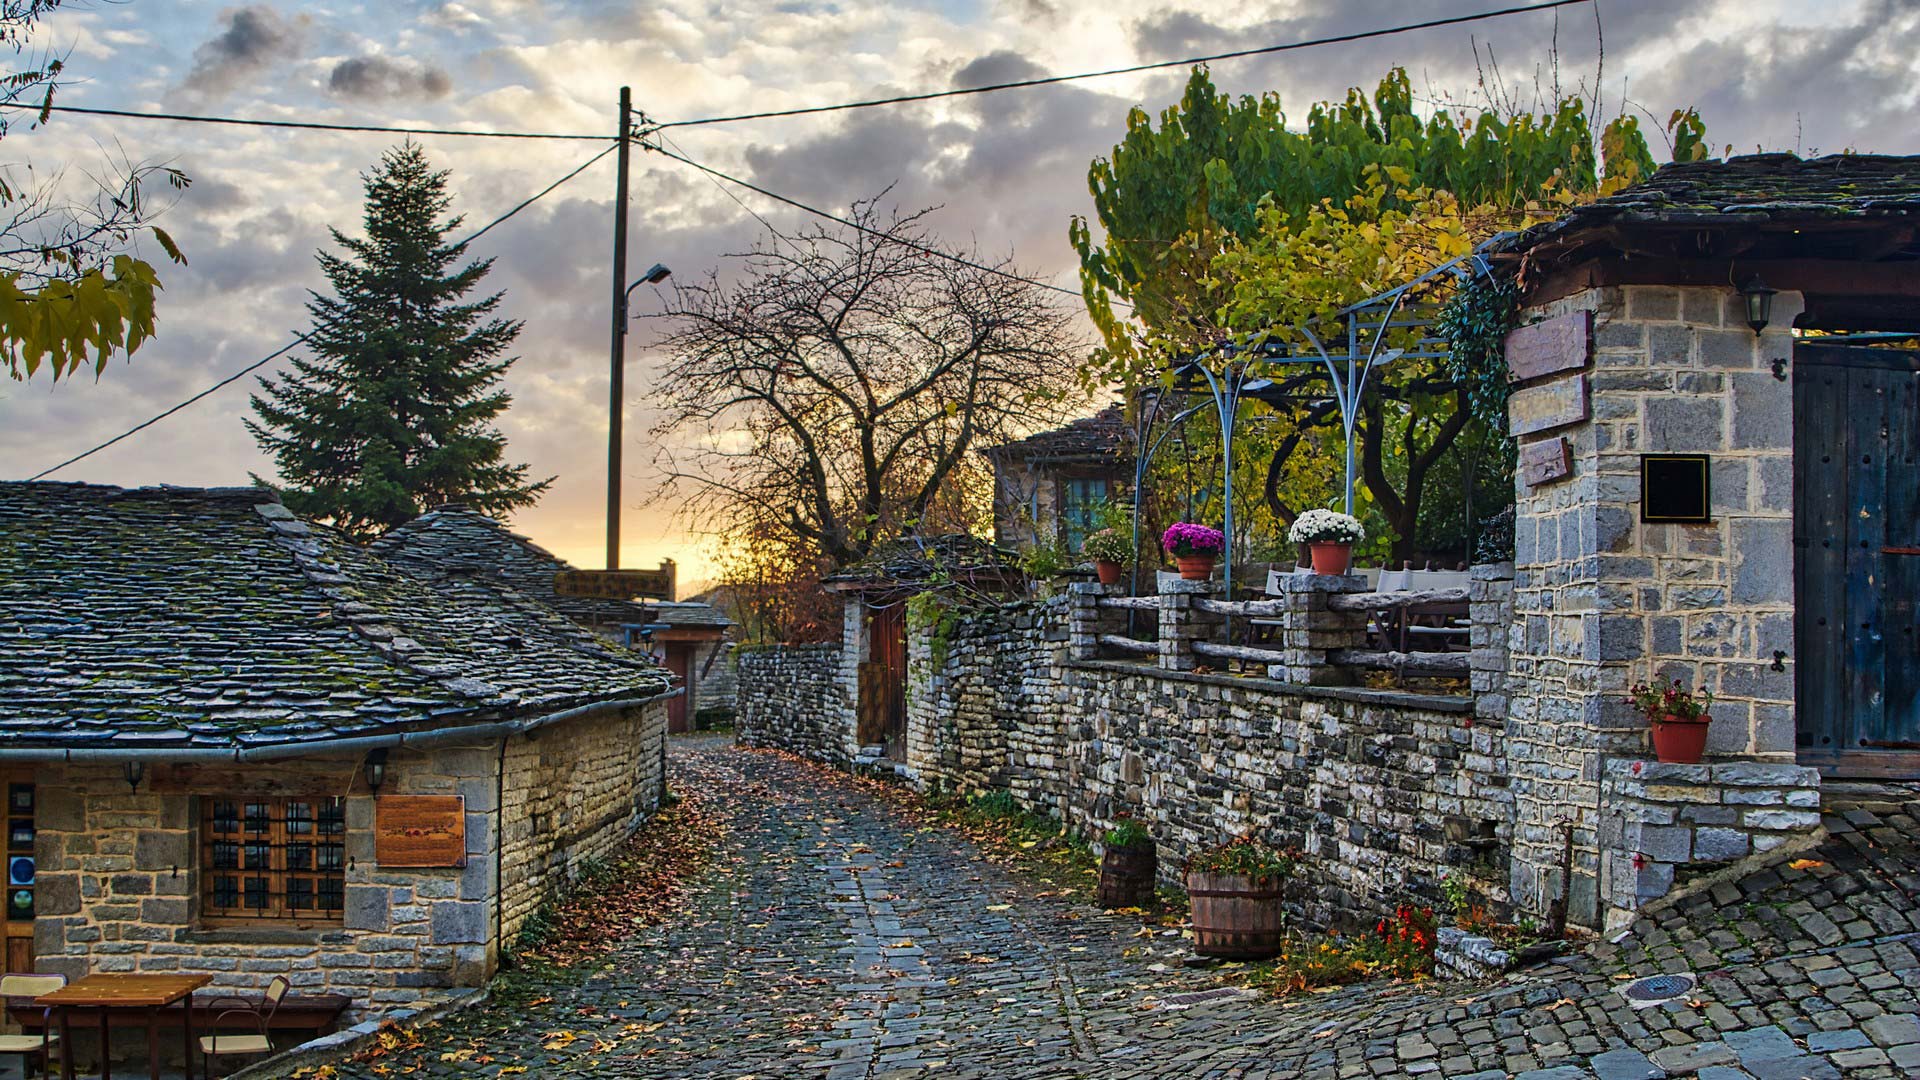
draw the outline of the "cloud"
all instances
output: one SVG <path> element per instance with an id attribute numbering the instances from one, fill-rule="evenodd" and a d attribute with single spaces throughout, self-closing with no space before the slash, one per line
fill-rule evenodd
<path id="1" fill-rule="evenodd" d="M 264 3 L 226 10 L 222 14 L 223 30 L 195 50 L 193 66 L 181 84 L 181 89 L 197 96 L 210 98 L 222 96 L 276 62 L 297 59 L 303 46 L 307 20 L 305 16 L 290 21 Z"/>
<path id="2" fill-rule="evenodd" d="M 346 59 L 334 65 L 328 80 L 328 91 L 339 96 L 364 101 L 407 99 L 430 100 L 445 96 L 451 89 L 451 79 L 443 69 L 406 58 L 394 58 L 373 55 Z"/>

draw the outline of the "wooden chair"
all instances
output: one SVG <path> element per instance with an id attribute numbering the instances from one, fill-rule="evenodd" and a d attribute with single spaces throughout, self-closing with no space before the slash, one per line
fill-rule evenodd
<path id="1" fill-rule="evenodd" d="M 0 1055 L 16 1055 L 21 1058 L 23 1075 L 30 1077 L 34 1074 L 30 1063 L 37 1059 L 42 1073 L 52 1074 L 50 1051 L 59 1042 L 48 1020 L 52 1009 L 43 1009 L 39 1034 L 0 1034 Z M 22 1004 L 30 1005 L 35 998 L 62 988 L 67 984 L 66 976 L 58 974 L 38 974 L 8 973 L 0 976 L 0 998 L 5 998 L 10 1009 Z M 63 1062 L 66 1048 L 62 1045 Z"/>
<path id="2" fill-rule="evenodd" d="M 212 1078 L 212 1062 L 215 1057 L 270 1055 L 273 1051 L 270 1027 L 275 1011 L 290 989 L 290 981 L 283 976 L 275 976 L 269 983 L 260 1001 L 234 996 L 215 997 L 211 1002 L 232 1002 L 236 1005 L 214 1015 L 211 1027 L 215 1033 L 201 1037 L 199 1041 L 203 1062 L 203 1076 L 208 1080 Z M 249 1016 L 258 1030 L 239 1034 L 219 1034 L 222 1021 L 231 1016 Z"/>

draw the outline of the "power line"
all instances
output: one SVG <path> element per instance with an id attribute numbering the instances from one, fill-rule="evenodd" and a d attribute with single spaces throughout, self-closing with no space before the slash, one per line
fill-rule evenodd
<path id="1" fill-rule="evenodd" d="M 1182 59 L 1159 61 L 1094 71 L 1003 82 L 981 86 L 846 102 L 828 105 L 730 115 L 658 123 L 649 129 L 698 126 L 807 115 L 925 101 L 1144 72 L 1358 41 L 1586 3 L 1592 0 L 1546 0 L 1546 2 L 1395 26 Z"/>
<path id="2" fill-rule="evenodd" d="M 127 110 L 61 105 L 48 106 L 50 112 L 99 116 L 250 127 L 283 128 L 328 131 L 534 140 L 611 141 L 613 136 L 584 134 L 475 130 L 325 123 L 318 122 L 225 117 L 189 114 L 141 112 Z M 2 107 L 40 111 L 43 106 L 26 102 L 0 102 Z"/>
<path id="3" fill-rule="evenodd" d="M 710 167 L 681 154 L 670 151 L 642 140 L 641 145 L 651 151 L 681 162 L 709 175 L 813 215 L 920 252 L 1004 278 L 1081 299 L 1082 293 L 981 263 L 903 238 L 895 234 L 865 225 L 855 220 L 825 211 Z"/>
<path id="4" fill-rule="evenodd" d="M 30 477 L 29 482 L 41 479 L 110 447 L 172 416 L 285 355 L 300 345 L 310 341 L 318 329 L 296 334 L 291 341 L 266 356 L 177 404 L 120 434 Z M 470 244 L 548 194 L 576 177 L 615 149 L 615 145 L 609 145 L 571 171 L 453 245 L 463 247 Z"/>

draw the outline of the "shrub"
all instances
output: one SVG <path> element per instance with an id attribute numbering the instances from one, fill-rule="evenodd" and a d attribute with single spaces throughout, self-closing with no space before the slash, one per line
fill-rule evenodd
<path id="1" fill-rule="evenodd" d="M 1153 842 L 1152 836 L 1140 822 L 1130 817 L 1123 816 L 1104 834 L 1103 843 L 1107 849 L 1125 849 L 1151 846 Z"/>

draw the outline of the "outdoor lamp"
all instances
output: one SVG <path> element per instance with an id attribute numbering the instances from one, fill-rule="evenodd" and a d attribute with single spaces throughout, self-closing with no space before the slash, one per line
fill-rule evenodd
<path id="1" fill-rule="evenodd" d="M 1770 323 L 1772 299 L 1777 291 L 1767 286 L 1757 274 L 1739 289 L 1745 301 L 1748 324 L 1757 335 Z"/>
<path id="2" fill-rule="evenodd" d="M 369 752 L 365 761 L 369 788 L 376 794 L 385 781 L 388 752 L 386 748 L 378 748 Z"/>
<path id="3" fill-rule="evenodd" d="M 124 762 L 124 776 L 131 790 L 136 790 L 144 777 L 144 763 L 137 759 Z"/>

